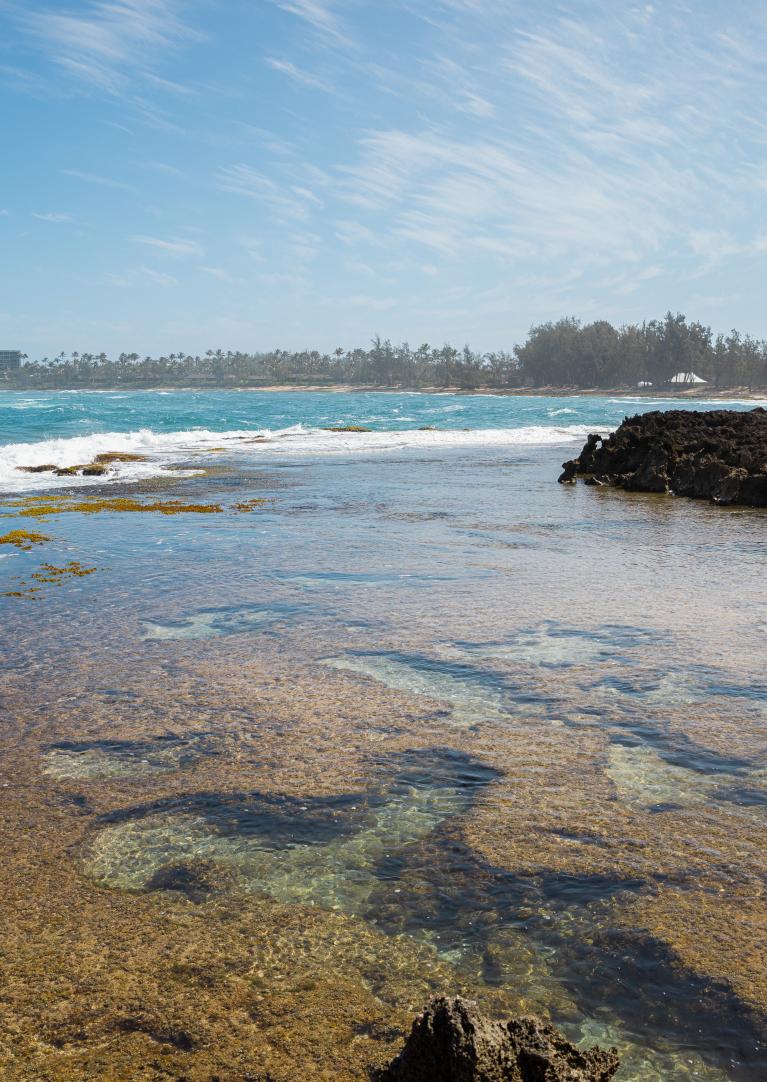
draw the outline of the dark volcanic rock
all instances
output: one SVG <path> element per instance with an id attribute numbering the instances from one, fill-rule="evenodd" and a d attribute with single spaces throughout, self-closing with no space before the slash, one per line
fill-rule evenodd
<path id="1" fill-rule="evenodd" d="M 590 435 L 578 458 L 565 463 L 559 483 L 573 483 L 578 475 L 584 475 L 591 484 L 611 484 L 628 490 L 667 493 L 709 500 L 722 504 L 744 504 L 767 507 L 767 410 L 757 408 L 747 412 L 726 410 L 706 411 L 677 410 L 656 411 L 626 419 L 612 436 Z"/>
<path id="2" fill-rule="evenodd" d="M 603 1051 L 597 1048 L 582 1052 L 571 1044 L 553 1027 L 534 1018 L 525 1017 L 504 1022 L 493 1022 L 483 1016 L 475 1003 L 462 999 L 435 998 L 416 1020 L 403 1050 L 394 1061 L 375 1075 L 376 1082 L 609 1082 L 618 1068 L 619 1062 L 616 1050 Z"/>

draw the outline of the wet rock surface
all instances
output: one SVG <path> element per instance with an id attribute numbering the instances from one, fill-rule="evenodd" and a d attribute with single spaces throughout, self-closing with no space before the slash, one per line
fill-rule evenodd
<path id="1" fill-rule="evenodd" d="M 708 499 L 723 505 L 742 504 L 762 507 L 767 506 L 767 411 L 760 407 L 747 412 L 725 410 L 707 411 L 672 410 L 656 411 L 626 419 L 610 437 L 590 434 L 578 458 L 565 463 L 560 483 L 573 483 L 580 474 L 591 484 L 610 484 L 628 490 L 675 494 L 700 499 Z"/>
<path id="2" fill-rule="evenodd" d="M 476 1003 L 459 997 L 452 1000 L 439 996 L 432 1000 L 415 1022 L 402 1052 L 386 1067 L 373 1076 L 377 1082 L 608 1082 L 618 1069 L 619 1061 L 615 1048 L 605 1051 L 598 1048 L 581 1051 L 565 1039 L 555 1028 L 532 1017 L 524 1017 L 503 1022 L 491 1021 L 480 1011 Z"/>

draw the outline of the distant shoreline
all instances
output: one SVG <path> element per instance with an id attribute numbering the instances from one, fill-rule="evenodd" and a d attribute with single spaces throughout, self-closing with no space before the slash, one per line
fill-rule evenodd
<path id="1" fill-rule="evenodd" d="M 631 399 L 688 400 L 744 400 L 767 401 L 767 387 L 754 389 L 739 387 L 720 389 L 694 386 L 686 390 L 627 388 L 524 387 L 519 388 L 461 387 L 412 387 L 345 384 L 292 384 L 248 385 L 171 385 L 133 386 L 128 384 L 94 387 L 20 387 L 0 386 L 0 392 L 68 392 L 77 391 L 86 393 L 143 392 L 190 392 L 231 391 L 258 393 L 335 393 L 423 394 L 436 395 L 522 397 L 610 397 Z"/>

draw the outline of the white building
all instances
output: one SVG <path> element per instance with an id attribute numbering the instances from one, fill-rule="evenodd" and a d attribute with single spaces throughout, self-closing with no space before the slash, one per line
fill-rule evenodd
<path id="1" fill-rule="evenodd" d="M 693 372 L 679 372 L 668 381 L 669 385 L 678 386 L 705 385 L 707 381 L 699 377 Z"/>

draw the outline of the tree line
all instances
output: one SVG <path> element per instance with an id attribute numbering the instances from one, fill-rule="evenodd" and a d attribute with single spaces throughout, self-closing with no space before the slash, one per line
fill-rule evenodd
<path id="1" fill-rule="evenodd" d="M 376 337 L 369 347 L 328 352 L 276 350 L 252 353 L 212 350 L 194 356 L 182 350 L 157 357 L 124 352 L 112 360 L 104 353 L 61 353 L 52 359 L 26 360 L 19 369 L 0 374 L 6 388 L 42 388 L 188 386 L 348 385 L 367 387 L 493 389 L 537 388 L 624 389 L 647 383 L 660 388 L 679 372 L 693 372 L 716 388 L 767 387 L 767 343 L 733 331 L 715 336 L 710 327 L 670 312 L 661 320 L 615 327 L 607 321 L 585 323 L 572 317 L 533 326 L 525 342 L 508 351 L 478 353 L 466 346 L 461 351 L 448 344 L 437 348 L 425 343 L 416 348 Z"/>

